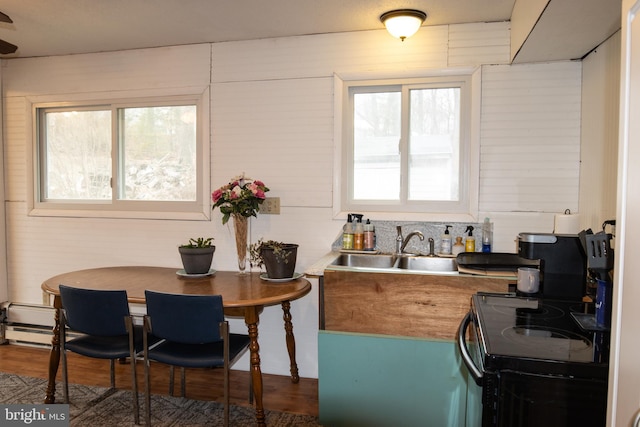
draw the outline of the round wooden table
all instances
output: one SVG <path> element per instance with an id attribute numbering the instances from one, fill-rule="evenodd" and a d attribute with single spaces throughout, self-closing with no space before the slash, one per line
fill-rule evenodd
<path id="1" fill-rule="evenodd" d="M 258 332 L 259 316 L 265 306 L 281 304 L 284 314 L 283 318 L 290 363 L 291 378 L 294 383 L 299 381 L 298 369 L 295 359 L 295 341 L 290 310 L 290 301 L 300 298 L 311 291 L 311 282 L 301 278 L 285 282 L 271 282 L 261 279 L 259 273 L 241 275 L 236 272 L 217 272 L 213 275 L 195 278 L 180 276 L 174 268 L 153 267 L 110 267 L 81 270 L 58 275 L 44 281 L 41 287 L 45 293 L 53 297 L 53 305 L 56 309 L 54 331 L 50 356 L 48 385 L 44 403 L 55 403 L 55 382 L 60 360 L 60 311 L 62 307 L 59 291 L 59 284 L 88 289 L 113 290 L 126 290 L 129 302 L 145 304 L 145 289 L 177 294 L 222 295 L 226 314 L 230 316 L 240 316 L 244 317 L 250 339 L 250 371 L 252 378 L 256 412 L 257 426 L 265 426 L 265 415 L 263 405 L 263 387 L 259 353 Z"/>

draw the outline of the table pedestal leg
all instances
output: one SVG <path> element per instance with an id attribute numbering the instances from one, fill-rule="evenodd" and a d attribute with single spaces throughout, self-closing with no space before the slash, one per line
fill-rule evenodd
<path id="1" fill-rule="evenodd" d="M 55 297 L 54 302 L 55 311 L 54 320 L 55 321 L 53 330 L 52 345 L 49 362 L 48 382 L 44 404 L 50 404 L 55 403 L 55 390 L 56 386 L 55 382 L 60 360 L 60 331 L 61 303 L 59 297 Z"/>
<path id="2" fill-rule="evenodd" d="M 266 422 L 263 404 L 263 386 L 261 369 L 260 364 L 261 364 L 259 352 L 258 333 L 258 323 L 260 307 L 248 307 L 245 311 L 245 322 L 248 328 L 248 333 L 250 340 L 249 351 L 250 349 L 250 374 L 252 379 L 253 393 L 255 401 L 256 417 L 256 425 L 259 427 L 266 427 Z"/>
<path id="3" fill-rule="evenodd" d="M 283 315 L 286 338 L 287 347 L 290 359 L 290 367 L 291 379 L 293 383 L 299 383 L 299 376 L 298 367 L 296 361 L 296 357 L 295 338 L 293 333 L 293 329 L 292 318 L 290 311 L 290 300 L 282 302 Z"/>

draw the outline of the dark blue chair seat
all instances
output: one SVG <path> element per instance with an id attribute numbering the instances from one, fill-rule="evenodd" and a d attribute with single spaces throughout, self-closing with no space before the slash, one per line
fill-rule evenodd
<path id="1" fill-rule="evenodd" d="M 185 344 L 168 341 L 163 341 L 158 345 L 149 350 L 149 359 L 169 365 L 190 368 L 215 368 L 224 366 L 223 346 L 223 342 L 219 342 L 200 344 Z M 247 347 L 247 336 L 239 334 L 229 334 L 229 353 L 232 360 L 236 355 L 244 353 Z M 159 338 L 151 335 L 150 339 L 157 339 Z"/>
<path id="2" fill-rule="evenodd" d="M 130 357 L 129 340 L 128 334 L 124 335 L 110 336 L 94 336 L 86 335 L 66 341 L 66 349 L 79 354 L 89 357 L 104 359 L 117 359 Z M 137 351 L 142 351 L 143 347 L 143 326 L 134 326 L 134 346 Z"/>

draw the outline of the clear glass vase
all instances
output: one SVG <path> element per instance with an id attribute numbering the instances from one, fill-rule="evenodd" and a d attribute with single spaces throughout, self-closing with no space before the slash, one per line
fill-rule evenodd
<path id="1" fill-rule="evenodd" d="M 247 255 L 248 243 L 247 245 L 248 229 L 248 224 L 249 218 L 238 214 L 232 214 L 235 236 L 236 246 L 238 261 L 239 274 L 249 274 L 246 270 Z"/>

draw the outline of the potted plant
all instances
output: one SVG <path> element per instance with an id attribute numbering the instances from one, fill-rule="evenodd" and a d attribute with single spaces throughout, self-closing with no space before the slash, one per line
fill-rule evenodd
<path id="1" fill-rule="evenodd" d="M 204 274 L 209 273 L 215 248 L 215 247 L 212 243 L 214 238 L 191 238 L 187 244 L 180 245 L 178 249 L 181 257 L 185 273 L 190 274 Z"/>
<path id="2" fill-rule="evenodd" d="M 257 243 L 251 244 L 249 249 L 251 266 L 255 266 L 260 268 L 264 265 L 268 279 L 282 279 L 293 278 L 297 255 L 298 244 L 285 243 L 272 240 L 267 240 L 259 239 Z"/>

